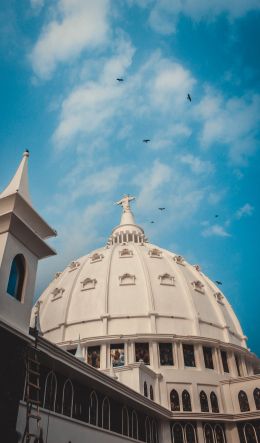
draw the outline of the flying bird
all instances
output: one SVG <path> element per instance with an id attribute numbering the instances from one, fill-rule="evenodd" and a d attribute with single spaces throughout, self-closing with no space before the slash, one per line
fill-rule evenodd
<path id="1" fill-rule="evenodd" d="M 220 216 L 217 214 L 215 214 L 215 218 L 218 218 Z"/>
<path id="2" fill-rule="evenodd" d="M 150 139 L 143 139 L 143 142 L 146 143 L 150 142 Z"/>
<path id="3" fill-rule="evenodd" d="M 188 99 L 191 103 L 192 100 L 190 94 L 188 92 L 187 97 L 187 101 Z"/>
<path id="4" fill-rule="evenodd" d="M 119 82 L 123 82 L 125 80 L 122 78 L 117 78 L 116 80 Z"/>
<path id="5" fill-rule="evenodd" d="M 158 209 L 161 211 L 165 210 L 165 207 L 159 207 Z"/>
<path id="6" fill-rule="evenodd" d="M 152 224 L 156 222 L 152 221 L 150 223 Z"/>
<path id="7" fill-rule="evenodd" d="M 217 285 L 222 285 L 222 282 L 220 281 L 215 281 Z"/>

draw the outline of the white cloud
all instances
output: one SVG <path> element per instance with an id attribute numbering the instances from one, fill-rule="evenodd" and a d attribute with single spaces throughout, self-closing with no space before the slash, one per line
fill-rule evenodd
<path id="1" fill-rule="evenodd" d="M 200 140 L 202 147 L 207 148 L 214 144 L 222 144 L 228 146 L 228 154 L 231 161 L 234 164 L 242 165 L 246 163 L 247 158 L 254 153 L 257 148 L 256 139 L 256 131 L 260 121 L 260 95 L 255 95 L 251 96 L 247 95 L 239 98 L 235 97 L 225 100 L 223 96 L 213 91 L 208 91 L 207 94 L 194 109 L 194 118 L 199 120 L 202 125 Z"/>
<path id="2" fill-rule="evenodd" d="M 240 219 L 245 216 L 250 216 L 252 215 L 254 211 L 254 207 L 248 203 L 246 203 L 246 204 L 237 210 L 236 214 L 236 218 L 239 219 Z"/>
<path id="3" fill-rule="evenodd" d="M 202 235 L 205 237 L 213 236 L 224 237 L 230 237 L 230 234 L 220 225 L 215 224 L 207 228 L 203 231 L 202 230 Z"/>
<path id="4" fill-rule="evenodd" d="M 191 154 L 184 154 L 179 157 L 181 162 L 182 163 L 189 166 L 193 173 L 198 174 L 209 174 L 213 172 L 214 170 L 214 165 L 209 161 L 200 159 L 200 158 L 195 156 Z"/>
<path id="5" fill-rule="evenodd" d="M 31 4 L 31 6 L 33 9 L 40 10 L 44 5 L 45 0 L 30 0 Z"/>
<path id="6" fill-rule="evenodd" d="M 56 68 L 57 64 L 65 61 L 70 62 L 82 52 L 85 48 L 95 48 L 101 45 L 105 45 L 109 29 L 108 18 L 109 8 L 109 4 L 108 0 L 58 0 L 55 10 L 55 18 L 52 18 L 44 27 L 38 40 L 32 50 L 30 57 L 34 71 L 39 78 L 48 79 Z"/>
<path id="7" fill-rule="evenodd" d="M 112 119 L 119 110 L 119 100 L 125 92 L 124 85 L 117 84 L 116 79 L 118 72 L 122 75 L 131 64 L 134 53 L 134 49 L 129 41 L 123 38 L 118 41 L 116 49 L 116 54 L 102 63 L 102 69 L 99 74 L 98 78 L 94 81 L 90 80 L 73 90 L 63 102 L 59 124 L 54 134 L 53 138 L 58 147 L 64 147 L 72 138 L 82 134 L 91 134 L 103 127 L 108 121 Z"/>
<path id="8" fill-rule="evenodd" d="M 230 1 L 222 0 L 185 0 L 187 1 L 179 0 L 156 0 L 149 17 L 150 25 L 158 32 L 164 34 L 171 34 L 175 32 L 179 17 L 182 14 L 190 18 L 195 21 L 205 20 L 210 21 L 222 13 L 226 13 L 230 19 L 235 19 L 244 15 L 251 10 L 260 10 L 259 0 L 228 0 Z"/>

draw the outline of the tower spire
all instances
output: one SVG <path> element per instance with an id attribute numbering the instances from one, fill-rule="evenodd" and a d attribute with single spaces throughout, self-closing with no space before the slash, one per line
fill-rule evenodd
<path id="1" fill-rule="evenodd" d="M 30 204 L 31 204 L 31 199 L 29 194 L 28 177 L 28 164 L 29 152 L 27 149 L 23 154 L 23 156 L 19 166 L 15 174 L 8 185 L 0 195 L 0 199 L 16 193 L 19 193 L 23 198 L 25 200 Z"/>

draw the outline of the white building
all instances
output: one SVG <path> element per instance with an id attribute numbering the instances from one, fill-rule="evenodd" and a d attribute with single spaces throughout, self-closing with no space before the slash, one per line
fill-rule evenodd
<path id="1" fill-rule="evenodd" d="M 198 265 L 191 265 L 181 256 L 150 243 L 141 227 L 136 224 L 130 205 L 133 197 L 125 196 L 118 203 L 123 209 L 120 225 L 113 229 L 106 245 L 71 262 L 63 272 L 59 272 L 41 296 L 33 310 L 31 324 L 33 328 L 35 315 L 39 315 L 42 336 L 38 341 L 41 366 L 39 402 L 39 425 L 52 443 L 92 441 L 105 442 L 139 441 L 169 443 L 256 443 L 260 442 L 260 391 L 259 360 L 249 350 L 239 322 L 227 299 L 216 284 L 206 277 Z M 31 234 L 21 236 L 19 222 L 2 234 L 0 272 L 1 282 L 0 317 L 5 325 L 24 334 L 24 340 L 34 341 L 28 334 L 28 319 L 33 293 L 37 259 L 55 253 L 42 239 L 55 233 L 30 206 L 26 175 L 28 155 L 26 153 L 12 182 L 0 196 L 0 220 L 8 213 L 17 217 L 16 206 L 8 206 L 6 202 L 19 199 L 19 215 Z M 25 425 L 25 402 L 21 398 L 16 429 L 22 432 Z M 13 269 L 12 262 L 20 269 L 12 286 L 10 280 Z"/>

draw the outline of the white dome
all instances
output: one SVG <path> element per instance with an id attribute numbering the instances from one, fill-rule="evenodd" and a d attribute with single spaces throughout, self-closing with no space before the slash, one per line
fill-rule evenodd
<path id="1" fill-rule="evenodd" d="M 124 208 L 120 225 L 113 230 L 107 245 L 88 254 L 72 262 L 62 273 L 58 273 L 40 297 L 40 320 L 42 333 L 48 340 L 63 345 L 77 342 L 79 335 L 86 343 L 92 343 L 102 339 L 113 341 L 116 337 L 134 336 L 139 338 L 153 336 L 163 337 L 176 336 L 203 337 L 246 347 L 245 338 L 238 320 L 226 298 L 216 285 L 202 273 L 198 266 L 191 265 L 179 255 L 149 243 L 140 227 L 136 225 L 129 204 L 129 196 L 119 202 Z"/>

